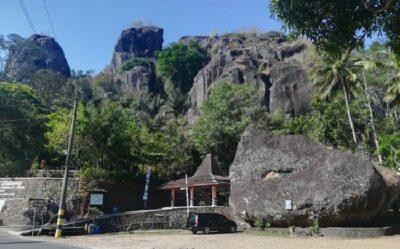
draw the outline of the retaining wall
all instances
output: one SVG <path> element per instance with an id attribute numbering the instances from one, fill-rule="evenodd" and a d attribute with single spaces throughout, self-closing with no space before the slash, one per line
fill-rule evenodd
<path id="1" fill-rule="evenodd" d="M 31 222 L 33 211 L 29 207 L 29 198 L 33 198 L 48 199 L 50 195 L 56 194 L 58 198 L 62 184 L 62 178 L 44 178 L 36 177 L 34 178 L 0 178 L 0 218 L 3 222 L 4 225 L 23 225 L 30 224 Z M 79 182 L 77 178 L 70 178 L 68 184 L 69 194 L 75 194 L 78 190 L 78 184 Z"/>
<path id="2" fill-rule="evenodd" d="M 176 229 L 185 228 L 187 216 L 187 211 L 186 207 L 175 207 L 173 208 L 166 208 L 154 210 L 146 210 L 126 212 L 98 217 L 94 219 L 88 219 L 82 220 L 76 223 L 70 223 L 69 226 L 76 226 L 83 225 L 86 223 L 95 223 L 100 226 L 102 232 L 114 232 L 135 230 L 142 229 Z M 189 212 L 206 212 L 219 213 L 224 215 L 230 219 L 235 221 L 238 225 L 240 227 L 241 222 L 233 213 L 231 208 L 227 206 L 215 207 L 206 207 L 191 207 Z"/>

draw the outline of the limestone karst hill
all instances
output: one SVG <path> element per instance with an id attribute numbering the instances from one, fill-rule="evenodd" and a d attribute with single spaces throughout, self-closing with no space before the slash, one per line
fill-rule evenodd
<path id="1" fill-rule="evenodd" d="M 227 82 L 241 84 L 253 84 L 257 86 L 260 103 L 266 106 L 269 111 L 273 112 L 279 110 L 290 115 L 295 116 L 308 112 L 311 108 L 312 91 L 307 77 L 306 70 L 309 65 L 305 58 L 307 43 L 288 41 L 285 35 L 279 32 L 272 32 L 258 33 L 244 32 L 242 33 L 230 33 L 219 36 L 189 36 L 183 37 L 177 42 L 182 43 L 194 41 L 207 51 L 210 57 L 210 61 L 197 75 L 193 80 L 193 86 L 188 95 L 190 108 L 187 114 L 190 123 L 194 123 L 200 115 L 200 107 L 209 95 L 212 88 L 220 82 Z M 122 93 L 131 93 L 137 91 L 162 88 L 162 84 L 157 82 L 154 64 L 154 52 L 161 50 L 163 39 L 163 29 L 155 27 L 133 27 L 122 31 L 115 47 L 110 67 L 116 74 L 115 79 Z M 122 65 L 133 58 L 140 58 L 142 61 L 135 61 L 136 65 L 126 70 L 118 70 Z"/>

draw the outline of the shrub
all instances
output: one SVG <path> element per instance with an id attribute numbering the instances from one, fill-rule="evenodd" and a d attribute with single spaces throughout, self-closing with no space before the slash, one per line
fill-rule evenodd
<path id="1" fill-rule="evenodd" d="M 117 72 L 120 73 L 127 71 L 135 67 L 136 66 L 143 66 L 148 67 L 150 62 L 149 61 L 148 59 L 135 57 L 135 58 L 128 59 L 128 60 L 124 62 L 118 67 Z"/>

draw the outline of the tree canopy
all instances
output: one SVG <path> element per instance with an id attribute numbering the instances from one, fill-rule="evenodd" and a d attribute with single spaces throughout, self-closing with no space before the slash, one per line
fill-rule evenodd
<path id="1" fill-rule="evenodd" d="M 37 155 L 42 155 L 46 152 L 44 148 L 45 142 L 44 136 L 45 126 L 45 116 L 47 109 L 42 101 L 31 87 L 23 84 L 2 82 L 0 84 L 0 169 L 6 169 L 10 171 L 18 171 L 22 169 L 28 169 L 32 162 L 32 159 Z"/>
<path id="2" fill-rule="evenodd" d="M 396 54 L 400 56 L 400 0 L 324 0 L 320 1 L 298 0 L 271 0 L 269 7 L 271 13 L 283 22 L 284 26 L 296 37 L 303 36 L 312 40 L 319 50 L 323 50 L 331 54 L 340 55 L 358 46 L 362 46 L 367 37 L 371 37 L 375 33 L 381 34 L 384 33 L 388 39 L 391 47 Z"/>
<path id="3" fill-rule="evenodd" d="M 213 89 L 209 98 L 203 104 L 202 109 L 202 115 L 193 128 L 195 142 L 197 147 L 203 154 L 210 153 L 215 154 L 222 163 L 223 167 L 226 171 L 233 160 L 241 134 L 250 122 L 255 121 L 257 116 L 261 110 L 257 94 L 254 85 L 226 83 L 219 83 Z"/>
<path id="4" fill-rule="evenodd" d="M 181 43 L 172 43 L 157 54 L 157 62 L 156 66 L 157 70 L 162 76 L 171 81 L 174 87 L 179 89 L 183 93 L 187 93 L 192 86 L 194 78 L 200 69 L 204 67 L 208 60 L 207 52 L 201 48 L 195 41 L 191 41 L 187 44 Z"/>

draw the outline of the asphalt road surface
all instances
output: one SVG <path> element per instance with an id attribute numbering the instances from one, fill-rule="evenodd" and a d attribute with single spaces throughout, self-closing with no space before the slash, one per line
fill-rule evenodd
<path id="1" fill-rule="evenodd" d="M 53 243 L 46 241 L 40 239 L 40 237 L 31 238 L 28 236 L 21 236 L 9 234 L 7 231 L 8 229 L 4 227 L 0 229 L 0 249 L 80 249 L 83 247 L 77 247 L 65 245 L 62 245 L 58 243 Z"/>

